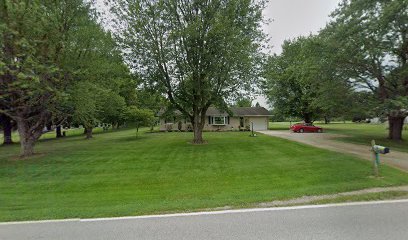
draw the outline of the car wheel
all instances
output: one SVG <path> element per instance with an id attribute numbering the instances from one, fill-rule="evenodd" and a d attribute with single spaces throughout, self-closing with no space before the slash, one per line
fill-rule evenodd
<path id="1" fill-rule="evenodd" d="M 322 129 L 318 129 L 317 131 L 318 133 L 322 133 Z"/>
<path id="2" fill-rule="evenodd" d="M 300 133 L 304 133 L 304 129 L 300 129 L 299 131 Z"/>

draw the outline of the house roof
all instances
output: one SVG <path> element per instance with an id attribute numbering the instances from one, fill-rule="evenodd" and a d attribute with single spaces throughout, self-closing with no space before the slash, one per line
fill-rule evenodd
<path id="1" fill-rule="evenodd" d="M 270 116 L 270 114 L 268 110 L 263 107 L 233 107 L 229 109 L 232 112 L 233 116 Z M 206 116 L 228 116 L 228 112 L 221 111 L 214 107 L 209 107 L 206 113 Z M 162 109 L 158 112 L 157 116 L 162 116 L 166 110 Z M 175 109 L 174 114 L 177 115 L 181 115 L 181 112 Z"/>
<path id="2" fill-rule="evenodd" d="M 262 107 L 232 107 L 230 109 L 234 117 L 235 116 L 270 116 L 270 114 L 268 110 Z M 220 111 L 217 109 L 213 107 L 210 107 L 207 111 L 206 115 L 208 116 L 217 115 L 228 115 L 228 113 Z"/>

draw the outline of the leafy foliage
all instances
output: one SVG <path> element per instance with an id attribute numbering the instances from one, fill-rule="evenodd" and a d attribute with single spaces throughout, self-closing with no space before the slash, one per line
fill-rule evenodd
<path id="1" fill-rule="evenodd" d="M 58 125 L 69 120 L 74 119 L 89 127 L 93 126 L 98 119 L 104 121 L 119 121 L 119 110 L 124 107 L 124 99 L 120 94 L 132 95 L 132 91 L 127 89 L 131 76 L 111 35 L 98 24 L 95 13 L 91 8 L 91 3 L 83 0 L 41 1 L 21 1 L 1 0 L 0 5 L 0 113 L 7 115 L 17 122 L 22 149 L 21 156 L 27 156 L 32 154 L 34 144 L 42 134 L 44 126 L 51 121 Z M 110 98 L 111 104 L 107 103 Z"/>
<path id="2" fill-rule="evenodd" d="M 134 123 L 136 124 L 137 132 L 138 132 L 140 126 L 150 126 L 156 120 L 152 111 L 147 109 L 140 109 L 134 106 L 131 106 L 127 108 L 126 113 L 125 112 L 126 117 L 125 117 L 128 122 Z"/>
<path id="3" fill-rule="evenodd" d="M 345 0 L 333 14 L 334 19 L 322 33 L 329 37 L 331 50 L 336 53 L 335 60 L 339 74 L 351 80 L 355 85 L 369 89 L 376 94 L 383 107 L 384 113 L 389 118 L 390 128 L 389 138 L 400 140 L 403 123 L 403 119 L 408 115 L 408 107 L 407 103 L 408 95 L 408 67 L 407 63 L 408 55 L 408 0 Z"/>
<path id="4" fill-rule="evenodd" d="M 162 1 L 153 1 L 147 0 L 137 1 L 122 0 L 118 1 L 110 1 L 113 11 L 118 18 L 117 27 L 120 31 L 120 38 L 127 60 L 143 79 L 145 84 L 154 86 L 166 94 L 168 99 L 177 109 L 190 118 L 195 130 L 195 143 L 202 143 L 202 129 L 204 125 L 206 111 L 212 104 L 221 108 L 227 108 L 226 101 L 250 89 L 257 78 L 257 63 L 260 58 L 259 50 L 263 35 L 260 29 L 262 18 L 263 1 L 230 0 L 194 1 L 182 1 L 178 0 Z"/>
<path id="5" fill-rule="evenodd" d="M 281 55 L 275 55 L 270 57 L 265 70 L 265 91 L 274 109 L 274 115 L 278 114 L 287 117 L 295 117 L 304 119 L 305 122 L 310 122 L 319 117 L 336 117 L 340 115 L 344 115 L 350 102 L 347 97 L 351 91 L 351 87 L 344 79 L 334 74 L 333 68 L 330 63 L 330 53 L 326 52 L 324 39 L 319 36 L 310 36 L 308 37 L 300 37 L 291 41 L 286 41 L 283 45 L 283 51 Z"/>
<path id="6" fill-rule="evenodd" d="M 250 98 L 246 98 L 242 97 L 238 99 L 237 98 L 237 102 L 236 100 L 235 106 L 240 107 L 251 107 L 252 105 L 252 100 Z"/>
<path id="7" fill-rule="evenodd" d="M 64 69 L 63 58 L 69 46 L 74 45 L 69 36 L 76 31 L 81 31 L 83 21 L 89 19 L 90 6 L 80 0 L 48 1 L 18 1 L 2 0 L 0 4 L 0 44 L 2 52 L 0 56 L 0 80 L 1 112 L 9 116 L 17 122 L 22 148 L 22 156 L 32 155 L 33 151 L 33 146 L 40 136 L 45 125 L 49 120 L 63 89 L 68 83 L 69 78 Z"/>

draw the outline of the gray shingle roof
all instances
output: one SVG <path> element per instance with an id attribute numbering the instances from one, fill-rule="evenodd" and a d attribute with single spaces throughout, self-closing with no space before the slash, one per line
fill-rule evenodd
<path id="1" fill-rule="evenodd" d="M 268 110 L 262 107 L 232 107 L 230 109 L 233 114 L 233 116 L 269 116 L 270 114 Z M 227 113 L 219 111 L 219 110 L 213 107 L 210 107 L 207 111 L 206 115 L 208 116 L 217 115 L 228 115 Z"/>

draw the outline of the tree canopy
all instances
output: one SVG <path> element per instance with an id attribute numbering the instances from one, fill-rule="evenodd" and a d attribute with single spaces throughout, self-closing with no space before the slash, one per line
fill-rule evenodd
<path id="1" fill-rule="evenodd" d="M 205 121 L 205 114 L 208 108 L 212 105 L 222 108 L 227 108 L 226 101 L 235 97 L 252 88 L 259 72 L 259 51 L 263 37 L 261 29 L 263 1 L 232 0 L 190 1 L 171 0 L 167 1 L 153 1 L 147 0 L 135 1 L 121 0 L 111 2 L 113 11 L 118 19 L 117 28 L 121 30 L 119 35 L 127 60 L 135 71 L 144 79 L 144 83 L 156 86 L 166 95 L 171 104 L 191 120 L 194 130 L 194 143 L 199 144 L 203 142 L 202 131 Z"/>
<path id="2" fill-rule="evenodd" d="M 325 40 L 320 36 L 311 36 L 305 37 L 301 37 L 284 43 L 282 47 L 283 51 L 280 55 L 275 55 L 270 57 L 265 67 L 265 83 L 264 90 L 270 102 L 274 109 L 274 113 L 287 117 L 301 118 L 306 122 L 311 122 L 318 118 L 323 117 L 327 120 L 331 118 L 346 114 L 350 100 L 347 96 L 352 92 L 352 87 L 345 79 L 335 74 L 333 66 L 330 61 L 331 54 L 325 46 Z"/>
<path id="3" fill-rule="evenodd" d="M 119 113 L 125 102 L 120 94 L 132 92 L 127 89 L 131 78 L 128 67 L 124 63 L 116 44 L 111 35 L 100 26 L 90 2 L 80 0 L 44 1 L 21 1 L 1 0 L 0 5 L 0 115 L 5 115 L 16 122 L 20 136 L 21 156 L 28 156 L 33 154 L 35 142 L 39 139 L 43 132 L 45 126 L 51 123 L 58 125 L 71 119 L 75 119 L 90 127 L 99 119 L 112 121 L 115 115 Z M 111 99 L 111 104 L 106 103 L 107 99 Z"/>
<path id="4" fill-rule="evenodd" d="M 379 101 L 384 114 L 388 117 L 390 126 L 389 135 L 390 139 L 400 140 L 403 126 L 404 118 L 408 116 L 408 66 L 407 62 L 408 56 L 408 0 L 345 0 L 332 15 L 334 20 L 321 32 L 330 39 L 329 46 L 336 54 L 333 60 L 336 64 L 338 74 L 350 80 L 358 87 L 368 89 L 374 93 Z"/>

